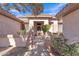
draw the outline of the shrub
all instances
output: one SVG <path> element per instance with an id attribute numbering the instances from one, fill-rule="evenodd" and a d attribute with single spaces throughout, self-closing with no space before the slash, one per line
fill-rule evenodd
<path id="1" fill-rule="evenodd" d="M 45 25 L 43 25 L 42 29 L 44 33 L 48 32 L 51 26 L 52 25 L 47 24 Z"/>
<path id="2" fill-rule="evenodd" d="M 69 50 L 70 48 L 69 52 L 71 56 L 79 56 L 79 43 L 76 43 L 69 45 Z"/>
<path id="3" fill-rule="evenodd" d="M 19 31 L 18 30 L 17 34 L 22 35 L 24 36 L 26 33 L 26 29 L 24 29 Z"/>
<path id="4" fill-rule="evenodd" d="M 76 43 L 68 45 L 67 43 L 67 39 L 63 38 L 64 36 L 60 34 L 61 35 L 55 36 L 54 37 L 52 41 L 53 42 L 52 46 L 62 55 L 67 56 L 69 55 L 70 56 L 78 56 L 79 54 L 79 43 Z"/>
<path id="5" fill-rule="evenodd" d="M 67 40 L 65 39 L 61 39 L 64 37 L 60 35 L 54 35 L 54 38 L 52 42 L 53 42 L 53 46 L 61 55 L 65 55 L 67 52 L 68 48 L 65 41 Z M 65 52 L 66 52 L 66 53 L 65 54 Z"/>

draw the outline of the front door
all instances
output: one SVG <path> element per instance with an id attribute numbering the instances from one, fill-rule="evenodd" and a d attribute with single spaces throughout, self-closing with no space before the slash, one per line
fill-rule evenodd
<path id="1" fill-rule="evenodd" d="M 43 21 L 35 21 L 34 23 L 34 27 L 36 31 L 41 31 L 42 29 L 42 27 L 44 23 Z"/>

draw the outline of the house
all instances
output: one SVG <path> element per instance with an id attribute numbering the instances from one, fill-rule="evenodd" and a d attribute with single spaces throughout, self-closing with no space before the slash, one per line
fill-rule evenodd
<path id="1" fill-rule="evenodd" d="M 11 14 L 4 10 L 1 10 L 0 8 L 0 47 L 6 47 L 11 46 L 15 46 L 19 47 L 20 46 L 24 46 L 24 42 L 23 41 L 17 34 L 17 32 L 23 28 L 23 26 L 25 26 L 23 21 L 17 18 Z"/>
<path id="2" fill-rule="evenodd" d="M 6 11 L 2 10 L 0 10 L 0 47 L 7 47 L 11 46 L 16 47 L 26 47 L 26 40 L 22 39 L 17 33 L 18 31 L 25 28 L 28 33 L 31 29 L 34 29 L 35 32 L 42 31 L 42 26 L 46 24 L 51 24 L 51 27 L 49 31 L 50 32 L 53 34 L 54 33 L 62 33 L 62 21 L 60 20 L 59 22 L 57 18 L 51 15 L 45 14 L 41 14 L 36 16 L 34 15 L 28 15 L 21 17 L 17 18 L 11 14 Z"/>
<path id="3" fill-rule="evenodd" d="M 71 3 L 69 4 L 60 12 L 56 15 L 56 17 L 63 20 L 63 33 L 64 35 L 68 40 L 69 45 L 71 43 L 79 42 L 79 3 L 75 3 L 73 4 Z"/>
<path id="4" fill-rule="evenodd" d="M 54 33 L 63 32 L 59 29 L 59 25 L 57 25 L 61 22 L 59 21 L 57 21 L 59 20 L 55 17 L 51 15 L 45 14 L 41 14 L 36 16 L 32 15 L 27 15 L 23 17 L 19 17 L 19 19 L 24 21 L 26 23 L 25 27 L 26 26 L 27 31 L 29 31 L 29 30 L 33 28 L 31 27 L 33 27 L 35 31 L 41 31 L 42 30 L 42 26 L 46 24 L 51 24 L 51 27 L 49 31 L 52 33 Z"/>

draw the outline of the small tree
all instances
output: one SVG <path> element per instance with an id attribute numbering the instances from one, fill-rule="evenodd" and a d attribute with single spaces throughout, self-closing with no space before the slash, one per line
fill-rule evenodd
<path id="1" fill-rule="evenodd" d="M 52 25 L 47 24 L 45 25 L 43 25 L 42 29 L 44 34 L 49 31 L 49 30 L 51 26 Z"/>
<path id="2" fill-rule="evenodd" d="M 26 33 L 26 29 L 22 29 L 18 31 L 17 34 L 18 34 L 24 37 Z"/>

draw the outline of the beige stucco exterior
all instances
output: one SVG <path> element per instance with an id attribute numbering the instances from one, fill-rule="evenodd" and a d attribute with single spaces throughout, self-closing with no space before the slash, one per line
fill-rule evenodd
<path id="1" fill-rule="evenodd" d="M 51 27 L 49 31 L 49 32 L 54 33 L 62 32 L 62 29 L 57 28 L 59 27 L 58 22 L 58 20 L 54 17 L 50 15 L 42 14 L 43 15 L 38 15 L 36 16 L 32 15 L 28 15 L 25 17 L 20 17 L 19 19 L 24 21 L 25 22 L 26 22 L 25 26 L 26 24 L 26 30 L 29 31 L 33 26 L 34 28 L 34 22 L 37 21 L 35 22 L 40 22 L 40 21 L 44 22 L 44 25 L 47 24 L 51 23 Z"/>
<path id="2" fill-rule="evenodd" d="M 76 10 L 71 13 L 67 15 L 62 18 L 63 20 L 63 32 L 65 36 L 69 41 L 69 43 L 79 42 L 79 9 Z"/>
<path id="3" fill-rule="evenodd" d="M 25 27 L 28 32 L 34 26 L 34 23 L 36 21 L 36 22 L 40 22 L 41 21 L 44 22 L 43 24 L 49 24 L 50 23 L 50 20 L 52 20 L 53 23 L 52 23 L 51 29 L 49 31 L 53 33 L 57 33 L 58 32 L 58 21 L 57 20 L 52 20 L 52 16 L 48 16 L 48 17 L 43 15 L 43 16 L 38 16 L 38 18 L 33 16 L 33 17 L 21 17 L 18 19 L 15 17 L 12 16 L 11 17 L 13 17 L 13 18 L 7 17 L 8 15 L 6 14 L 6 16 L 5 15 L 0 14 L 0 47 L 8 47 L 8 46 L 14 46 L 14 47 L 26 47 L 27 44 L 26 42 L 27 41 L 27 39 L 26 40 L 21 37 L 19 35 L 17 35 L 17 32 L 21 29 L 21 23 L 24 23 L 25 24 Z M 9 15 L 10 16 L 10 14 Z M 46 18 L 47 17 L 47 18 Z M 51 18 L 51 19 L 50 18 Z M 17 21 L 18 20 L 18 21 Z M 19 21 L 20 20 L 20 21 Z"/>
<path id="4" fill-rule="evenodd" d="M 49 24 L 49 20 L 48 22 L 49 19 L 30 19 L 29 22 L 29 29 L 31 29 L 34 25 L 34 21 L 39 21 L 37 22 L 42 21 L 43 21 L 45 26 L 45 24 Z"/>
<path id="5" fill-rule="evenodd" d="M 12 35 L 8 35 L 6 36 L 2 36 L 4 37 L 0 36 L 0 47 L 11 47 L 9 46 L 18 47 L 26 47 L 26 41 L 20 37 Z"/>
<path id="6" fill-rule="evenodd" d="M 9 18 L 2 15 L 0 15 L 0 34 L 17 34 L 17 33 L 20 29 L 21 23 L 20 23 Z"/>
<path id="7" fill-rule="evenodd" d="M 16 20 L 9 17 L 7 17 L 8 15 L 7 13 L 7 16 L 6 16 L 3 14 L 4 15 L 0 14 L 0 47 L 7 47 L 11 46 L 18 47 L 25 47 L 26 45 L 26 41 L 23 39 L 18 35 L 17 36 L 17 32 L 21 29 L 21 22 L 15 21 L 19 19 L 16 19 Z M 15 18 L 16 18 L 16 17 L 15 16 Z"/>

